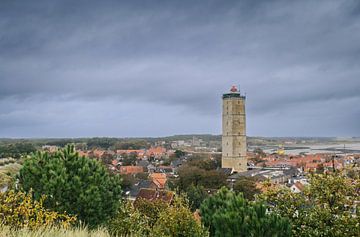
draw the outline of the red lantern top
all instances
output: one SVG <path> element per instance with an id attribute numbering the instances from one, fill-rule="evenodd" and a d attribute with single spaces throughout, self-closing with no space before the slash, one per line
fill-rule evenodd
<path id="1" fill-rule="evenodd" d="M 237 92 L 238 92 L 238 90 L 236 86 L 232 86 L 230 90 L 230 91 L 234 93 Z"/>

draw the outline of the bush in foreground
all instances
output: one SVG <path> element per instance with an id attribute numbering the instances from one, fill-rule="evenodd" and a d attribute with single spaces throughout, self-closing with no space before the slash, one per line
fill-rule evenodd
<path id="1" fill-rule="evenodd" d="M 55 226 L 60 226 L 63 228 L 67 228 L 76 221 L 75 217 L 47 210 L 43 206 L 44 196 L 41 197 L 39 201 L 34 201 L 31 196 L 31 193 L 27 194 L 20 192 L 8 191 L 10 192 L 0 193 L 0 224 L 4 225 L 9 226 L 14 229 L 24 228 L 33 229 L 37 229 L 42 227 Z"/>
<path id="2" fill-rule="evenodd" d="M 349 178 L 339 172 L 326 174 L 315 174 L 310 177 L 310 185 L 307 185 L 303 193 L 292 193 L 289 189 L 281 188 L 271 188 L 259 197 L 268 203 L 272 212 L 288 218 L 292 222 L 294 236 L 328 236 L 333 237 L 352 236 L 356 237 L 360 236 L 360 207 L 358 203 L 360 194 L 360 180 Z"/>
<path id="3" fill-rule="evenodd" d="M 210 236 L 229 236 L 246 237 L 250 236 L 257 237 L 269 236 L 278 237 L 286 237 L 291 236 L 291 227 L 288 220 L 272 213 L 266 213 L 266 207 L 260 203 L 254 202 L 250 202 L 244 198 L 242 194 L 237 194 L 225 188 L 222 188 L 214 195 L 206 199 L 202 204 L 200 209 L 202 218 L 202 221 L 206 227 L 209 227 L 210 232 Z"/>
<path id="4" fill-rule="evenodd" d="M 48 208 L 60 212 L 66 212 L 76 216 L 80 220 L 91 227 L 93 227 L 105 222 L 115 214 L 121 197 L 121 179 L 117 176 L 109 174 L 105 167 L 101 165 L 98 161 L 79 156 L 75 151 L 73 146 L 68 146 L 63 150 L 52 154 L 39 152 L 26 159 L 21 170 L 19 175 L 20 187 L 26 192 L 33 190 L 35 199 L 39 200 L 44 193 L 48 197 L 43 204 Z"/>
<path id="5" fill-rule="evenodd" d="M 0 237 L 10 237 L 8 236 L 15 237 L 110 237 L 109 233 L 105 230 L 101 229 L 95 230 L 89 230 L 85 228 L 66 229 L 62 228 L 50 227 L 39 228 L 35 230 L 32 230 L 27 228 L 19 229 L 15 230 L 6 226 L 0 226 Z"/>
<path id="6" fill-rule="evenodd" d="M 186 201 L 182 198 L 176 197 L 174 201 L 171 205 L 159 200 L 157 201 L 149 201 L 144 199 L 136 201 L 135 207 L 130 203 L 125 203 L 119 211 L 116 217 L 109 222 L 108 227 L 110 233 L 115 236 L 132 236 L 175 237 L 203 237 L 208 236 L 206 229 L 200 224 L 202 223 L 196 221 Z"/>

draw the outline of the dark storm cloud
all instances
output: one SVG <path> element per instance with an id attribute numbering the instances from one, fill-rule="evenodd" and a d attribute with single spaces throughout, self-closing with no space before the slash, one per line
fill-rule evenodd
<path id="1" fill-rule="evenodd" d="M 123 136 L 202 132 L 220 133 L 220 95 L 233 84 L 240 84 L 242 91 L 246 91 L 250 135 L 360 135 L 360 128 L 358 124 L 360 95 L 360 2 L 354 1 L 125 1 L 1 1 L 0 6 L 0 136 L 89 136 L 102 135 Z M 156 129 L 150 129 L 151 123 L 159 125 Z M 69 111 L 75 111 L 73 116 L 69 115 Z"/>

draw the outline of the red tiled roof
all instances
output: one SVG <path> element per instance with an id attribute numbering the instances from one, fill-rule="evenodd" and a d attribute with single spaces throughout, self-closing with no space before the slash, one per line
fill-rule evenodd
<path id="1" fill-rule="evenodd" d="M 161 200 L 168 203 L 171 203 L 173 199 L 174 195 L 174 193 L 170 191 L 163 190 L 159 190 L 146 188 L 141 188 L 136 198 L 135 202 L 140 199 L 145 199 L 151 201 Z"/>
<path id="2" fill-rule="evenodd" d="M 151 155 L 161 155 L 165 153 L 166 153 L 166 149 L 162 147 L 158 146 L 160 147 L 153 147 L 147 150 L 146 153 L 146 154 L 150 156 Z"/>
<path id="3" fill-rule="evenodd" d="M 144 168 L 141 166 L 121 166 L 119 170 L 121 174 L 133 174 L 140 173 L 144 172 Z"/>
<path id="4" fill-rule="evenodd" d="M 167 181 L 166 174 L 162 173 L 152 173 L 150 176 L 150 177 L 155 184 L 160 188 L 164 188 Z"/>

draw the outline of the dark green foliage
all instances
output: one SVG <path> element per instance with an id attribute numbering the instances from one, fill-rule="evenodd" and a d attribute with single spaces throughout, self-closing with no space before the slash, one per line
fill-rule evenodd
<path id="1" fill-rule="evenodd" d="M 123 174 L 121 175 L 122 183 L 122 188 L 125 190 L 130 189 L 136 182 L 136 180 L 133 174 Z"/>
<path id="2" fill-rule="evenodd" d="M 192 166 L 183 166 L 179 169 L 178 173 L 179 177 L 177 181 L 176 180 L 176 185 L 179 189 L 181 191 L 186 191 L 187 188 L 192 184 L 196 186 L 200 185 L 204 187 L 205 188 L 213 189 L 217 189 L 221 187 L 226 185 L 226 175 L 222 173 L 212 170 L 209 171 Z"/>
<path id="3" fill-rule="evenodd" d="M 323 174 L 325 170 L 325 168 L 323 164 L 321 163 L 317 166 L 316 171 L 316 173 L 319 174 Z"/>
<path id="4" fill-rule="evenodd" d="M 156 222 L 159 217 L 161 212 L 166 211 L 169 206 L 169 204 L 161 200 L 156 200 L 150 201 L 146 199 L 137 199 L 134 205 L 136 209 L 141 215 L 143 218 L 147 220 L 148 225 L 152 228 Z"/>
<path id="5" fill-rule="evenodd" d="M 201 203 L 209 196 L 205 189 L 201 186 L 190 185 L 186 190 L 186 195 L 189 201 L 189 205 L 192 211 L 196 211 L 195 210 L 200 208 Z"/>
<path id="6" fill-rule="evenodd" d="M 74 150 L 74 146 L 67 146 L 66 149 L 60 151 L 53 154 L 38 152 L 25 161 L 19 175 L 20 186 L 26 191 L 33 189 L 35 199 L 39 199 L 43 193 L 48 197 L 45 203 L 46 207 L 59 212 L 64 212 L 77 215 L 78 219 L 84 222 L 92 227 L 102 223 L 112 216 L 116 210 L 121 196 L 120 178 L 109 174 L 104 166 L 97 161 L 84 157 L 80 157 Z"/>
<path id="7" fill-rule="evenodd" d="M 256 178 L 252 177 L 240 177 L 235 183 L 233 188 L 235 192 L 239 193 L 239 192 L 243 193 L 243 195 L 246 199 L 250 200 L 254 200 L 254 198 L 255 194 L 259 194 L 260 192 L 260 191 L 256 186 Z"/>
<path id="8" fill-rule="evenodd" d="M 91 138 L 87 140 L 87 145 L 88 149 L 99 148 L 105 149 L 109 149 L 111 147 L 116 143 L 116 139 L 114 138 L 109 138 L 103 137 L 101 138 Z"/>
<path id="9" fill-rule="evenodd" d="M 215 170 L 219 167 L 217 162 L 216 160 L 206 159 L 193 159 L 187 163 L 189 164 L 187 165 L 191 166 L 198 167 L 198 168 L 210 171 L 211 170 Z"/>
<path id="10" fill-rule="evenodd" d="M 36 147 L 31 143 L 23 142 L 19 142 L 17 143 L 5 144 L 0 146 L 0 158 L 3 157 L 8 157 L 19 158 L 23 155 L 29 154 L 36 151 Z"/>
<path id="11" fill-rule="evenodd" d="M 101 156 L 100 161 L 106 166 L 111 165 L 113 160 L 115 159 L 114 155 L 107 153 L 105 153 Z"/>
<path id="12" fill-rule="evenodd" d="M 175 156 L 178 158 L 185 156 L 185 152 L 184 152 L 180 150 L 176 150 L 175 152 Z"/>
<path id="13" fill-rule="evenodd" d="M 284 237 L 291 236 L 291 228 L 288 220 L 273 214 L 266 214 L 266 207 L 260 203 L 247 201 L 241 194 L 236 194 L 223 187 L 217 194 L 206 199 L 200 207 L 203 224 L 210 229 L 210 236 L 227 236 L 231 237 L 235 236 L 240 237 L 262 237 L 266 236 L 279 237 Z"/>
<path id="14" fill-rule="evenodd" d="M 259 157 L 262 158 L 266 157 L 266 153 L 260 148 L 255 148 L 253 152 Z"/>
<path id="15" fill-rule="evenodd" d="M 123 158 L 122 159 L 122 165 L 126 166 L 135 165 L 136 165 L 137 158 L 137 154 L 136 153 L 132 153 L 128 154 L 124 153 L 125 154 L 121 154 Z"/>
<path id="16" fill-rule="evenodd" d="M 131 141 L 119 141 L 114 144 L 114 149 L 125 150 L 132 150 L 145 149 L 150 147 L 150 145 L 147 141 L 143 140 L 133 140 Z"/>
<path id="17" fill-rule="evenodd" d="M 44 141 L 43 145 L 51 145 L 60 147 L 64 147 L 68 144 L 71 144 L 76 143 L 76 139 L 71 139 L 68 138 L 64 139 L 51 139 Z"/>

